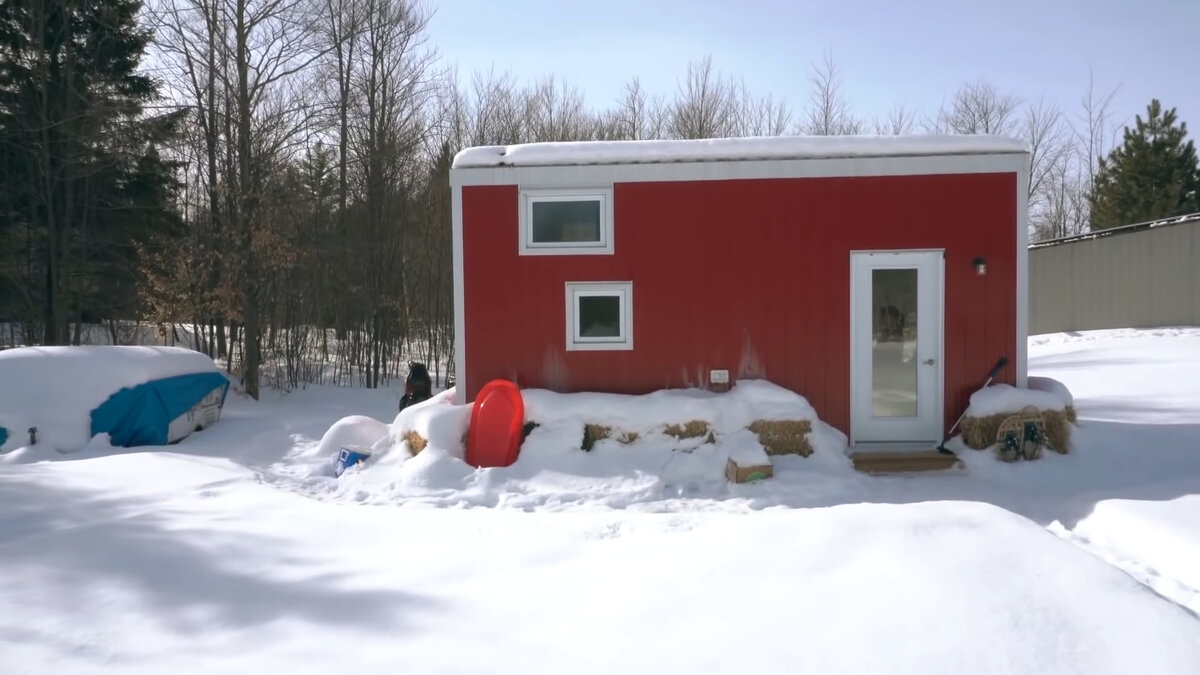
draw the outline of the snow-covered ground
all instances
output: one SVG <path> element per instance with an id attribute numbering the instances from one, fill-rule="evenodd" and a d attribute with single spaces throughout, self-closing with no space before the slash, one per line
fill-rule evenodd
<path id="1" fill-rule="evenodd" d="M 757 484 L 728 485 L 700 450 L 672 460 L 671 449 L 603 441 L 591 451 L 533 452 L 509 468 L 475 470 L 433 447 L 410 460 L 368 464 L 336 479 L 321 470 L 331 448 L 320 439 L 340 419 L 340 433 L 383 428 L 349 415 L 392 421 L 399 391 L 311 389 L 251 402 L 231 393 L 220 423 L 165 450 L 93 448 L 76 455 L 0 457 L 0 673 L 253 673 L 802 672 L 1193 673 L 1200 662 L 1200 411 L 1200 328 L 1036 336 L 1030 344 L 1030 372 L 1066 383 L 1081 419 L 1067 456 L 1050 453 L 1037 462 L 999 463 L 990 452 L 962 451 L 966 469 L 926 475 L 873 477 L 855 473 L 819 424 L 813 457 L 777 457 L 775 477 Z"/>

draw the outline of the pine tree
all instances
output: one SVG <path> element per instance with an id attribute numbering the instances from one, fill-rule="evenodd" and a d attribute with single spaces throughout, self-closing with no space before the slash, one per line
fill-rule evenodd
<path id="1" fill-rule="evenodd" d="M 140 0 L 6 0 L 0 3 L 0 126 L 4 191 L 0 198 L 0 209 L 24 249 L 18 297 L 28 298 L 21 313 L 27 322 L 42 324 L 42 343 L 61 344 L 73 339 L 66 329 L 69 321 L 129 311 L 134 297 L 130 253 L 147 229 L 170 225 L 174 190 L 170 166 L 158 158 L 154 147 L 176 133 L 177 115 L 149 119 L 144 107 L 156 97 L 156 83 L 137 70 L 152 34 L 139 25 Z"/>
<path id="2" fill-rule="evenodd" d="M 1148 106 L 1145 119 L 1138 115 L 1133 128 L 1125 127 L 1123 144 L 1113 149 L 1109 156 L 1100 160 L 1091 197 L 1093 230 L 1158 219 L 1200 210 L 1200 170 L 1193 141 L 1187 139 L 1186 123 L 1178 123 L 1175 109 L 1164 110 L 1159 100 L 1155 99 Z"/>

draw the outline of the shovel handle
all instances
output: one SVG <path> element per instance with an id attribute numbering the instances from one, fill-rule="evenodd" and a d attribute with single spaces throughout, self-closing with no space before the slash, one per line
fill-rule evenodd
<path id="1" fill-rule="evenodd" d="M 1001 356 L 994 367 L 990 372 L 988 376 L 988 380 L 994 379 L 1006 365 L 1007 365 L 1008 361 L 1007 357 Z"/>

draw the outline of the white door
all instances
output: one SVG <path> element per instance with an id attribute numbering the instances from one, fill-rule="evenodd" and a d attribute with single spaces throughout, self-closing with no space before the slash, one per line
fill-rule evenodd
<path id="1" fill-rule="evenodd" d="M 943 251 L 856 252 L 851 254 L 851 438 L 852 443 L 939 441 L 942 429 Z"/>

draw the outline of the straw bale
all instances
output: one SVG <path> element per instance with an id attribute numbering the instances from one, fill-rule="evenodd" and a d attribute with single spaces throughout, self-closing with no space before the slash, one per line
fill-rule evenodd
<path id="1" fill-rule="evenodd" d="M 983 450 L 995 445 L 1000 426 L 1007 418 L 1016 413 L 1002 413 L 983 417 L 967 417 L 962 420 L 961 427 L 963 439 L 967 446 L 976 450 Z M 1048 410 L 1040 412 L 1044 418 L 1047 441 L 1046 446 L 1053 451 L 1065 454 L 1069 447 L 1071 425 L 1068 415 L 1065 411 Z"/>
<path id="2" fill-rule="evenodd" d="M 707 435 L 706 442 L 715 442 L 715 438 L 711 432 L 711 428 L 708 422 L 701 420 L 692 420 L 682 424 L 671 424 L 666 426 L 664 433 L 679 440 L 703 437 Z"/>
<path id="3" fill-rule="evenodd" d="M 410 448 L 412 455 L 415 456 L 425 449 L 428 444 L 427 440 L 415 431 L 409 430 L 404 434 L 404 438 L 407 442 Z"/>
<path id="4" fill-rule="evenodd" d="M 596 442 L 609 438 L 612 432 L 611 427 L 603 425 L 590 423 L 584 425 L 584 431 L 581 449 L 585 451 L 590 451 L 594 446 Z"/>
<path id="5" fill-rule="evenodd" d="M 811 456 L 813 449 L 807 437 L 813 428 L 809 420 L 756 420 L 748 426 L 749 430 L 754 433 L 769 455 L 799 454 L 804 457 Z"/>

